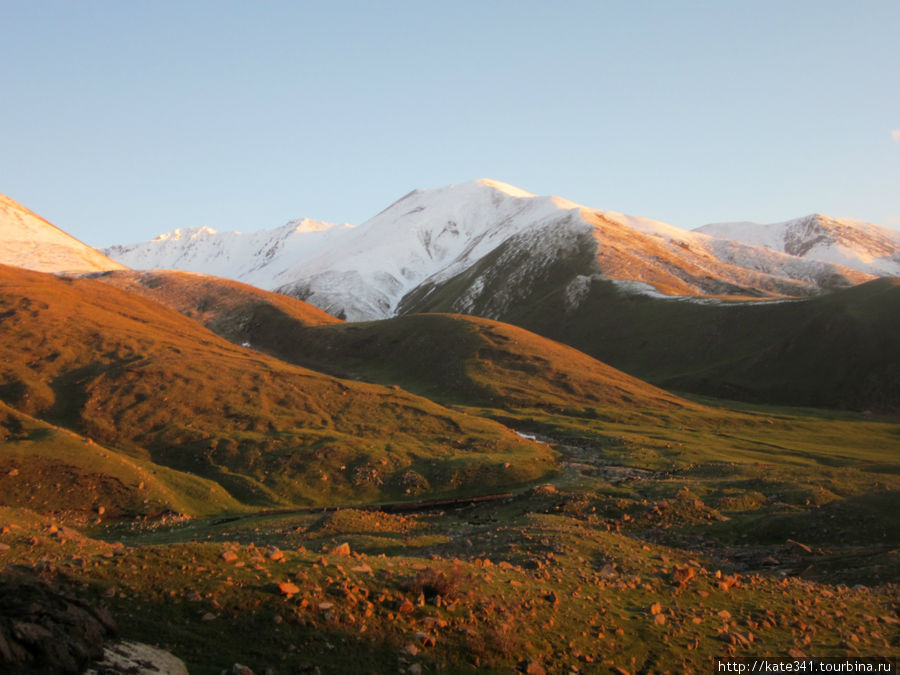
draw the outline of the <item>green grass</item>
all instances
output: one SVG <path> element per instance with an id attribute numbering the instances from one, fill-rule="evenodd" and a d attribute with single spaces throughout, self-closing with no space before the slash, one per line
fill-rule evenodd
<path id="1" fill-rule="evenodd" d="M 895 414 L 900 404 L 900 345 L 895 337 L 900 329 L 900 284 L 894 279 L 882 279 L 804 301 L 708 304 L 625 295 L 616 290 L 611 283 L 595 280 L 577 313 L 565 313 L 561 288 L 537 302 L 520 304 L 499 318 L 574 346 L 626 372 L 666 388 L 718 397 L 764 403 L 867 410 Z"/>
<path id="2" fill-rule="evenodd" d="M 894 419 L 844 412 L 682 399 L 645 385 L 574 350 L 493 322 L 443 316 L 410 317 L 374 324 L 303 327 L 309 357 L 382 386 L 327 377 L 230 344 L 173 313 L 96 291 L 98 282 L 69 282 L 41 277 L 6 285 L 5 357 L 0 407 L 0 567 L 60 583 L 113 610 L 124 638 L 162 645 L 186 661 L 191 673 L 218 673 L 239 661 L 259 672 L 399 672 L 419 663 L 425 672 L 508 673 L 532 660 L 552 672 L 708 672 L 712 658 L 730 655 L 898 655 L 900 559 L 896 513 L 900 502 L 900 426 Z M 396 514 L 351 508 L 297 513 L 260 513 L 259 506 L 332 506 L 511 491 L 498 501 Z M 118 517 L 162 509 L 191 514 L 190 520 Z M 445 407 L 383 384 L 399 384 L 440 399 Z M 283 581 L 299 587 L 290 599 L 277 590 Z M 542 442 L 524 441 L 510 429 L 537 435 Z M 50 340 L 44 318 L 66 339 Z M 48 303 L 47 288 L 67 302 Z M 24 294 L 24 282 L 46 286 Z M 346 542 L 352 555 L 331 553 Z M 657 602 L 665 621 L 653 619 Z"/>
<path id="3" fill-rule="evenodd" d="M 338 379 L 229 343 L 188 318 L 156 302 L 91 279 L 69 279 L 0 266 L 0 304 L 5 339 L 0 346 L 0 400 L 15 409 L 135 457 L 217 482 L 238 502 L 262 506 L 372 501 L 415 496 L 409 479 L 417 474 L 430 493 L 451 495 L 478 492 L 485 486 L 510 486 L 529 482 L 555 470 L 554 454 L 547 448 L 524 440 L 495 422 L 465 415 L 399 389 Z"/>
<path id="4" fill-rule="evenodd" d="M 103 506 L 105 518 L 113 518 L 171 511 L 192 516 L 198 516 L 246 509 L 215 482 L 121 453 L 99 445 L 68 430 L 56 428 L 12 410 L 0 402 L 0 417 L 5 438 L 0 444 L 0 504 L 8 506 L 25 506 L 47 513 L 55 513 L 69 519 L 82 520 L 96 517 L 98 508 Z"/>

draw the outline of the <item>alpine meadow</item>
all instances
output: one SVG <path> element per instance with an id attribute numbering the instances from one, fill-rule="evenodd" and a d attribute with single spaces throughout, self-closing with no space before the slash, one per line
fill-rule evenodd
<path id="1" fill-rule="evenodd" d="M 592 208 L 484 179 L 406 195 L 358 227 L 304 219 L 248 234 L 182 228 L 146 242 L 92 249 L 8 197 L 0 202 L 0 670 L 12 673 L 619 673 L 709 673 L 719 660 L 748 656 L 786 659 L 896 657 L 900 648 L 900 232 L 818 214 L 769 225 L 719 224 L 686 230 L 650 219 Z"/>

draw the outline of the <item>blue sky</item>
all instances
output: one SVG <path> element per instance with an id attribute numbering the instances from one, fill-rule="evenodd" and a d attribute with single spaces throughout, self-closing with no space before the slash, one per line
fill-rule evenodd
<path id="1" fill-rule="evenodd" d="M 657 218 L 685 228 L 722 220 L 778 221 L 816 211 L 900 228 L 900 2 L 715 1 L 705 2 L 490 2 L 273 2 L 0 0 L 0 190 L 91 245 L 141 241 L 179 226 L 206 225 L 222 230 L 271 228 L 301 217 L 359 224 L 410 190 L 491 177 L 540 194 L 555 194 L 591 206 Z"/>

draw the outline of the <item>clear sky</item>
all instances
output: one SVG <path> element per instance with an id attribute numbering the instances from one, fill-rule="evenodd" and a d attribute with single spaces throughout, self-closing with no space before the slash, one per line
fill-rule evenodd
<path id="1" fill-rule="evenodd" d="M 586 205 L 647 216 L 687 228 L 724 220 L 778 221 L 818 211 L 900 228 L 900 1 L 765 0 L 655 1 L 384 1 L 0 0 L 0 190 L 84 241 L 97 246 L 146 240 L 178 226 L 206 225 L 222 230 L 272 228 L 299 217 L 359 224 L 410 190 L 491 177 L 539 194 L 556 194 Z"/>

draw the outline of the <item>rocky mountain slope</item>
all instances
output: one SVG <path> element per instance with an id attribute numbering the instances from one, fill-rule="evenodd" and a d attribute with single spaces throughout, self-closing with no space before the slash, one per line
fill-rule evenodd
<path id="1" fill-rule="evenodd" d="M 6 196 L 0 195 L 0 264 L 13 265 L 42 272 L 63 273 L 78 273 L 108 270 L 125 269 L 124 265 L 109 258 L 64 232 L 36 214 Z"/>
<path id="2" fill-rule="evenodd" d="M 694 231 L 770 249 L 806 259 L 830 262 L 878 276 L 900 276 L 900 231 L 850 219 L 838 219 L 818 214 L 773 224 L 762 224 L 745 222 L 708 224 Z"/>

